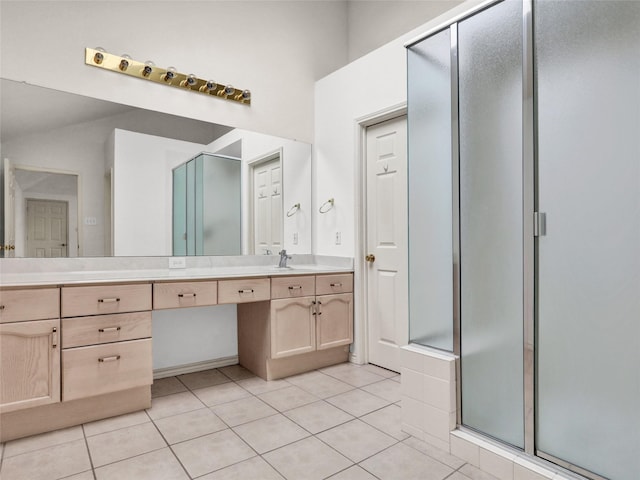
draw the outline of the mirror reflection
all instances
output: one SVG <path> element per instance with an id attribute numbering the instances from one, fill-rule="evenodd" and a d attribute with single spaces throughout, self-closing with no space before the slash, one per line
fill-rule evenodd
<path id="1" fill-rule="evenodd" d="M 127 106 L 7 80 L 1 79 L 0 154 L 3 160 L 0 235 L 3 256 L 9 257 L 143 256 L 264 254 L 275 253 L 283 248 L 292 253 L 311 253 L 311 145 L 302 142 Z"/>

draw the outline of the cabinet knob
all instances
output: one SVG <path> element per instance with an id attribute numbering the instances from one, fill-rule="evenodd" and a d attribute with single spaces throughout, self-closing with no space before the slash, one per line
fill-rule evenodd
<path id="1" fill-rule="evenodd" d="M 367 254 L 365 258 L 366 261 L 372 263 L 375 261 L 375 255 L 371 254 Z"/>

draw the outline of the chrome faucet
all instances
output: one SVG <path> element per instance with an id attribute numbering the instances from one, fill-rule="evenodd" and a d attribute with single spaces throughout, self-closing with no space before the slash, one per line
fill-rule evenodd
<path id="1" fill-rule="evenodd" d="M 284 249 L 279 252 L 280 258 L 278 267 L 281 268 L 287 268 L 287 260 L 293 258 L 290 256 L 288 256 L 286 250 L 285 251 Z"/>

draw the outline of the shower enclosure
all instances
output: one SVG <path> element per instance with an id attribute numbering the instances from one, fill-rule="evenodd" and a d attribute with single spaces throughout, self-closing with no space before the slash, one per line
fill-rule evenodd
<path id="1" fill-rule="evenodd" d="M 461 355 L 461 425 L 592 478 L 640 479 L 640 188 L 640 1 L 532 1 L 507 0 L 493 3 L 431 33 L 408 47 L 410 263 L 410 340 Z M 429 228 L 449 228 L 451 245 L 434 245 L 434 260 L 453 259 L 452 273 L 454 322 L 444 322 L 432 305 L 425 305 L 431 286 L 424 278 L 428 263 Z M 435 299 L 444 310 L 447 297 Z"/>
<path id="2" fill-rule="evenodd" d="M 235 158 L 206 153 L 202 153 L 173 169 L 173 220 L 172 251 L 174 256 L 197 255 L 241 255 L 241 161 Z"/>

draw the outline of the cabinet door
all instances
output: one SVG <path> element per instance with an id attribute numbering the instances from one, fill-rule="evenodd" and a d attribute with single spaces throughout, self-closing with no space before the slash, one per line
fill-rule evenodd
<path id="1" fill-rule="evenodd" d="M 314 305 L 313 297 L 303 297 L 303 298 L 271 300 L 271 358 L 279 358 L 314 351 L 316 343 L 315 317 L 313 310 Z"/>
<path id="2" fill-rule="evenodd" d="M 60 325 L 59 319 L 0 324 L 0 363 L 2 367 L 2 372 L 0 378 L 0 412 L 7 412 L 52 403 L 60 402 L 60 350 L 58 344 Z"/>
<path id="3" fill-rule="evenodd" d="M 318 296 L 317 301 L 316 331 L 317 345 L 318 350 L 326 349 L 349 344 L 353 342 L 353 294 L 342 294 Z"/>

